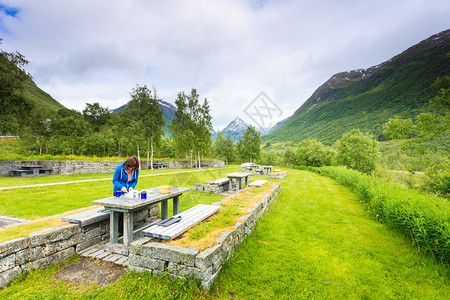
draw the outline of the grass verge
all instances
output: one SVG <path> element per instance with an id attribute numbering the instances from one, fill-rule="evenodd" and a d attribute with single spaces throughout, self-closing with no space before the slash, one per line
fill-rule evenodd
<path id="1" fill-rule="evenodd" d="M 250 188 L 242 190 L 239 194 L 234 195 L 227 198 L 220 203 L 220 210 L 215 214 L 206 220 L 198 224 L 176 239 L 172 240 L 164 240 L 162 243 L 184 247 L 192 247 L 202 251 L 210 247 L 217 245 L 217 239 L 224 231 L 231 232 L 241 216 L 248 215 L 247 209 L 253 208 L 255 204 L 260 202 L 265 195 L 269 195 L 277 184 L 273 182 L 270 182 L 258 188 Z"/>
<path id="2" fill-rule="evenodd" d="M 397 229 L 410 238 L 419 249 L 432 254 L 434 258 L 448 267 L 450 263 L 450 204 L 446 199 L 430 195 L 414 189 L 406 189 L 397 185 L 386 182 L 358 172 L 356 171 L 338 167 L 323 167 L 321 168 L 311 168 L 316 172 L 330 177 L 335 179 L 340 183 L 351 187 L 368 207 L 374 217 L 392 227 Z"/>

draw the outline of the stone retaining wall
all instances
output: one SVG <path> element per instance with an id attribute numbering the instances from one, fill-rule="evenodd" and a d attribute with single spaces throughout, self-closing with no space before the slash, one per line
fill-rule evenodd
<path id="1" fill-rule="evenodd" d="M 122 163 L 122 161 L 62 161 L 40 160 L 0 160 L 0 176 L 9 176 L 12 169 L 20 169 L 20 166 L 25 165 L 39 165 L 52 170 L 51 175 L 65 175 L 80 174 L 103 173 L 113 173 L 116 167 Z M 172 161 L 154 160 L 154 163 L 163 163 L 169 168 L 190 168 L 190 161 Z M 225 165 L 223 161 L 202 161 L 209 167 L 222 167 Z M 146 166 L 146 161 L 142 160 L 141 161 L 142 168 Z"/>
<path id="2" fill-rule="evenodd" d="M 27 237 L 15 239 L 0 243 L 0 289 L 4 288 L 9 283 L 22 272 L 26 273 L 32 270 L 41 268 L 62 262 L 74 254 L 103 241 L 109 239 L 109 219 L 83 227 L 81 227 L 77 224 L 71 224 L 44 229 L 36 232 L 30 233 Z M 156 204 L 151 207 L 134 212 L 134 223 L 136 227 L 148 224 L 158 218 L 159 214 L 159 208 Z"/>
<path id="3" fill-rule="evenodd" d="M 277 184 L 276 186 L 268 196 L 263 197 L 259 203 L 255 204 L 254 208 L 247 210 L 250 213 L 240 218 L 243 222 L 238 222 L 235 226 L 233 232 L 225 232 L 217 239 L 218 245 L 200 252 L 197 248 L 186 248 L 168 245 L 156 242 L 152 242 L 153 239 L 148 237 L 142 238 L 130 244 L 129 251 L 130 251 L 129 258 L 128 267 L 133 270 L 140 272 L 148 271 L 157 276 L 168 274 L 170 277 L 183 279 L 189 277 L 198 280 L 205 290 L 209 288 L 217 277 L 221 270 L 224 262 L 230 257 L 233 250 L 239 247 L 244 238 L 251 233 L 260 217 L 268 208 L 281 189 L 281 184 Z M 216 205 L 221 204 L 218 201 Z"/>
<path id="4" fill-rule="evenodd" d="M 203 192 L 208 193 L 212 192 L 216 194 L 220 194 L 229 190 L 229 183 L 224 184 L 220 185 L 213 185 L 209 184 L 195 183 L 193 188 L 194 192 Z"/>
<path id="5" fill-rule="evenodd" d="M 287 171 L 283 171 L 283 172 L 272 173 L 268 174 L 268 178 L 271 179 L 283 179 L 288 173 Z"/>

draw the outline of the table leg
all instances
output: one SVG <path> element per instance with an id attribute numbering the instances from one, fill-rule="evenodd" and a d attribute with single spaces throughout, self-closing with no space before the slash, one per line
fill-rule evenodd
<path id="1" fill-rule="evenodd" d="M 173 215 L 175 215 L 179 213 L 179 196 L 177 196 L 173 198 Z"/>
<path id="2" fill-rule="evenodd" d="M 127 246 L 133 241 L 133 212 L 127 212 L 129 213 L 124 213 L 124 227 L 123 244 Z"/>
<path id="3" fill-rule="evenodd" d="M 231 193 L 232 189 L 232 180 L 230 177 L 229 182 L 229 190 Z"/>
<path id="4" fill-rule="evenodd" d="M 245 180 L 245 188 L 249 187 L 248 186 L 248 178 L 246 175 Z"/>
<path id="5" fill-rule="evenodd" d="M 168 218 L 168 205 L 167 200 L 165 200 L 161 202 L 161 219 L 164 220 Z"/>
<path id="6" fill-rule="evenodd" d="M 241 180 L 242 179 L 238 178 L 236 180 L 236 192 L 239 192 L 241 185 Z"/>
<path id="7" fill-rule="evenodd" d="M 118 225 L 119 213 L 111 210 L 110 213 L 110 243 L 115 244 L 119 243 L 118 242 Z"/>

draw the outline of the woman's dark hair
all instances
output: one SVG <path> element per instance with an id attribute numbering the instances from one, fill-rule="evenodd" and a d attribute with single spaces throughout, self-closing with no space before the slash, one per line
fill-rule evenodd
<path id="1" fill-rule="evenodd" d="M 139 161 L 135 156 L 131 156 L 133 157 L 128 158 L 125 163 L 125 167 L 127 167 L 133 170 L 138 170 L 139 168 Z"/>

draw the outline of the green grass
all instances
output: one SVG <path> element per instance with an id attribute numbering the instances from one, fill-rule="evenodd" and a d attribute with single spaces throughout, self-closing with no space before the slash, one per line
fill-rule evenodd
<path id="1" fill-rule="evenodd" d="M 7 299 L 127 299 L 161 298 L 166 299 L 321 299 L 384 299 L 388 298 L 411 299 L 447 299 L 450 292 L 450 271 L 421 253 L 400 233 L 372 219 L 359 201 L 357 196 L 347 188 L 338 184 L 334 180 L 306 171 L 289 169 L 289 175 L 283 180 L 273 180 L 282 183 L 282 189 L 278 197 L 258 223 L 255 229 L 225 265 L 216 282 L 208 293 L 202 291 L 191 281 L 185 282 L 153 277 L 146 273 L 141 274 L 129 272 L 116 283 L 102 288 L 81 286 L 56 280 L 53 276 L 63 265 L 35 271 L 15 281 L 13 285 L 0 291 L 0 297 Z"/>
<path id="2" fill-rule="evenodd" d="M 353 189 L 375 218 L 406 235 L 423 251 L 429 253 L 437 260 L 449 267 L 450 265 L 450 205 L 446 199 L 434 196 L 412 189 L 406 189 L 394 184 L 386 182 L 381 180 L 356 171 L 338 167 L 324 167 L 320 168 L 311 168 L 312 170 L 335 179 L 340 183 L 348 186 Z"/>
<path id="3" fill-rule="evenodd" d="M 92 205 L 91 201 L 112 196 L 112 184 L 111 180 L 102 180 L 104 181 L 86 182 L 60 185 L 25 188 L 6 190 L 0 190 L 0 215 L 30 219 L 35 219 L 63 213 L 71 210 Z M 140 175 L 176 172 L 186 172 L 175 175 L 166 175 L 145 177 L 141 175 L 137 188 L 147 188 L 164 185 L 168 185 L 192 188 L 194 183 L 208 181 L 219 178 L 228 173 L 239 170 L 236 167 L 230 169 L 222 169 L 210 171 L 201 171 L 187 172 L 190 169 L 164 170 L 144 170 Z M 112 178 L 112 173 L 110 174 L 68 175 L 28 178 L 11 178 L 5 177 L 1 184 L 3 186 L 10 186 L 69 181 L 103 178 Z M 180 197 L 180 209 L 183 210 L 191 207 L 198 197 L 207 199 L 211 198 L 211 203 L 221 199 L 217 197 L 206 197 L 206 194 L 196 193 L 194 198 L 193 192 L 188 192 Z"/>

